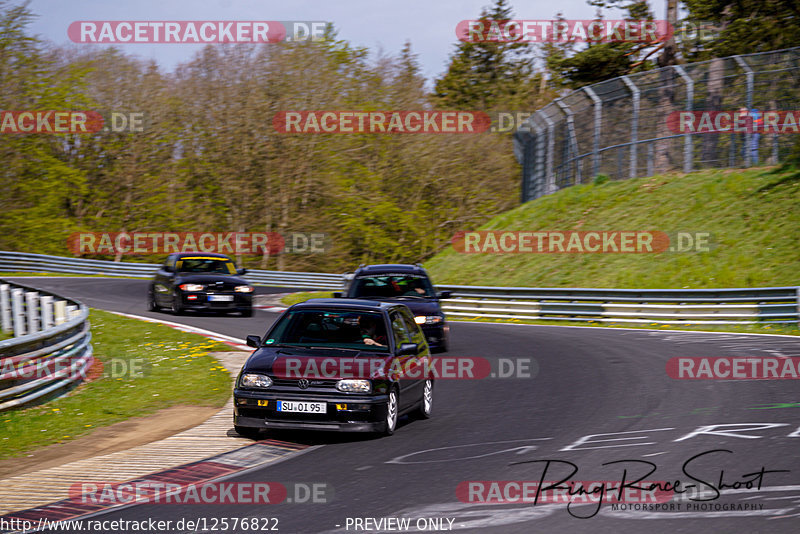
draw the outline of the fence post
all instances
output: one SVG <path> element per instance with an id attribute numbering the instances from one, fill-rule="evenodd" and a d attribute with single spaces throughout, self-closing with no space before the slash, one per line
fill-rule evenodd
<path id="1" fill-rule="evenodd" d="M 654 172 L 654 146 L 653 142 L 647 143 L 647 176 L 653 176 Z"/>
<path id="2" fill-rule="evenodd" d="M 0 327 L 4 333 L 9 333 L 13 331 L 11 316 L 11 310 L 9 298 L 10 292 L 10 288 L 9 284 L 2 284 L 0 287 Z"/>
<path id="3" fill-rule="evenodd" d="M 544 194 L 547 195 L 555 192 L 557 189 L 555 182 L 555 176 L 553 170 L 553 162 L 555 147 L 555 140 L 554 123 L 542 110 L 536 111 L 544 120 L 548 126 L 548 141 L 546 161 L 546 177 Z"/>
<path id="4" fill-rule="evenodd" d="M 733 57 L 737 64 L 745 71 L 747 87 L 746 92 L 746 105 L 748 112 L 752 109 L 753 90 L 754 72 L 742 57 L 737 55 Z M 751 128 L 749 128 L 745 135 L 744 159 L 746 168 L 751 166 L 751 157 L 752 135 Z"/>
<path id="5" fill-rule="evenodd" d="M 691 78 L 680 65 L 675 65 L 674 68 L 682 78 L 686 84 L 686 96 L 687 102 L 686 111 L 693 111 L 693 105 L 694 83 Z M 684 136 L 684 173 L 689 173 L 692 171 L 693 163 L 692 158 L 693 154 L 692 139 L 692 134 L 687 132 Z"/>
<path id="6" fill-rule="evenodd" d="M 631 140 L 630 163 L 630 178 L 635 178 L 637 173 L 637 156 L 638 134 L 638 128 L 640 105 L 640 89 L 626 76 L 622 76 L 620 77 L 632 93 L 633 107 L 633 114 L 631 128 Z"/>
<path id="7" fill-rule="evenodd" d="M 52 308 L 53 302 L 53 297 L 50 295 L 44 295 L 40 298 L 41 318 L 42 319 L 41 326 L 41 330 L 47 330 L 53 327 L 53 312 Z"/>
<path id="8" fill-rule="evenodd" d="M 579 152 L 577 142 L 577 137 L 575 132 L 574 119 L 574 114 L 567 104 L 564 103 L 562 99 L 559 98 L 554 101 L 566 116 L 569 139 L 569 159 L 572 163 L 573 171 L 573 185 L 581 183 L 582 179 L 579 165 L 577 159 Z M 569 169 L 569 165 L 567 165 L 567 169 Z"/>
<path id="9" fill-rule="evenodd" d="M 11 293 L 12 307 L 12 318 L 14 334 L 15 337 L 19 337 L 25 335 L 24 315 L 23 306 L 23 290 L 19 288 L 14 288 Z"/>
<path id="10" fill-rule="evenodd" d="M 59 300 L 54 303 L 54 319 L 55 325 L 60 325 L 66 321 L 66 302 L 62 300 Z"/>
<path id="11" fill-rule="evenodd" d="M 593 102 L 594 114 L 593 147 L 593 177 L 597 177 L 599 173 L 600 161 L 600 154 L 599 150 L 601 126 L 602 122 L 602 101 L 592 89 L 588 86 L 583 88 L 583 89 Z"/>

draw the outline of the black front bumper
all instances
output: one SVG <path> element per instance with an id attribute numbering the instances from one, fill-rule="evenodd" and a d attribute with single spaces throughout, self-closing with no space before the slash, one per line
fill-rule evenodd
<path id="1" fill-rule="evenodd" d="M 252 293 L 223 292 L 209 293 L 201 291 L 202 292 L 181 292 L 180 295 L 181 306 L 185 309 L 198 310 L 212 310 L 240 311 L 252 308 Z M 208 298 L 213 295 L 221 295 L 233 297 L 231 301 L 215 301 Z"/>
<path id="2" fill-rule="evenodd" d="M 388 395 L 353 396 L 343 395 L 316 395 L 276 392 L 260 392 L 236 389 L 234 393 L 234 422 L 235 426 L 265 429 L 297 429 L 360 432 L 378 432 L 385 429 L 387 410 Z M 325 414 L 286 413 L 277 411 L 277 400 L 317 402 L 325 402 L 327 408 Z M 258 401 L 266 401 L 268 406 L 258 406 Z M 348 409 L 337 409 L 337 405 L 346 405 Z"/>

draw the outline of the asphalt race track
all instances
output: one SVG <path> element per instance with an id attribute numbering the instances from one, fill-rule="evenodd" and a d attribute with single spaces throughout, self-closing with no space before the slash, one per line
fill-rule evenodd
<path id="1" fill-rule="evenodd" d="M 354 518 L 411 517 L 412 533 L 419 518 L 453 518 L 452 529 L 464 532 L 533 533 L 567 532 L 730 533 L 800 532 L 800 394 L 796 380 L 674 380 L 664 370 L 669 358 L 679 356 L 800 357 L 800 338 L 639 330 L 463 323 L 454 323 L 451 329 L 451 356 L 481 356 L 493 362 L 531 360 L 532 377 L 437 381 L 432 419 L 403 421 L 393 437 L 378 439 L 357 435 L 335 435 L 286 432 L 269 436 L 278 439 L 323 446 L 274 465 L 237 476 L 236 481 L 302 482 L 324 484 L 331 498 L 325 503 L 258 505 L 181 505 L 145 504 L 105 513 L 94 519 L 276 518 L 278 532 L 392 532 L 387 528 L 355 529 Z M 563 504 L 486 504 L 460 501 L 455 489 L 464 481 L 539 481 L 547 465 L 546 481 L 567 476 L 567 463 L 545 464 L 542 460 L 570 461 L 579 468 L 572 480 L 620 480 L 626 468 L 628 480 L 647 471 L 644 460 L 657 468 L 645 480 L 692 482 L 682 469 L 696 478 L 703 494 L 690 491 L 674 499 L 675 510 L 614 510 L 610 503 L 567 507 Z M 248 334 L 263 334 L 277 315 L 260 309 L 251 317 L 176 316 L 145 311 L 145 281 L 124 279 L 28 278 L 23 282 L 78 299 L 92 307 L 180 322 L 242 339 Z M 761 488 L 726 490 L 717 498 L 711 486 L 754 480 L 763 467 Z M 604 465 L 622 459 L 640 461 Z"/>

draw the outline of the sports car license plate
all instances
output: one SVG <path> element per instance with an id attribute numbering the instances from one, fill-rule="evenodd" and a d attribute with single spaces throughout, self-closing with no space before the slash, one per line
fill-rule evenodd
<path id="1" fill-rule="evenodd" d="M 322 402 L 308 402 L 286 401 L 277 401 L 277 411 L 284 412 L 315 413 L 323 414 L 326 413 L 326 403 Z"/>
<path id="2" fill-rule="evenodd" d="M 208 299 L 209 301 L 220 302 L 229 302 L 233 301 L 233 296 L 231 295 L 208 295 Z"/>

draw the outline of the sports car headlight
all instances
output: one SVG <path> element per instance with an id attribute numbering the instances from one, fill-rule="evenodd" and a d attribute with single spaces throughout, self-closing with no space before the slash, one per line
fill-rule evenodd
<path id="1" fill-rule="evenodd" d="M 371 382 L 368 380 L 361 380 L 345 379 L 337 382 L 336 389 L 343 392 L 358 393 L 371 393 Z"/>
<path id="2" fill-rule="evenodd" d="M 443 317 L 438 315 L 432 316 L 415 316 L 415 322 L 420 325 L 425 324 L 437 324 L 443 322 Z"/>
<path id="3" fill-rule="evenodd" d="M 252 388 L 263 388 L 261 389 L 269 388 L 273 382 L 271 378 L 265 375 L 257 374 L 244 374 L 241 378 L 240 383 L 241 387 Z"/>
<path id="4" fill-rule="evenodd" d="M 254 291 L 253 287 L 246 285 L 239 285 L 241 286 L 237 286 L 234 288 L 235 292 L 250 293 Z"/>
<path id="5" fill-rule="evenodd" d="M 184 291 L 202 291 L 205 287 L 201 284 L 197 284 L 185 283 L 187 284 L 182 284 L 178 287 Z"/>

